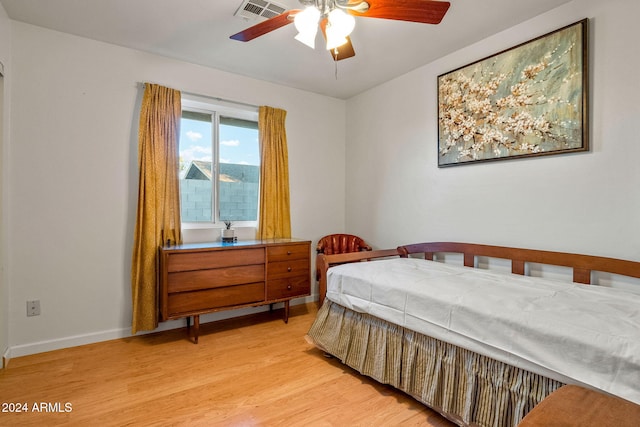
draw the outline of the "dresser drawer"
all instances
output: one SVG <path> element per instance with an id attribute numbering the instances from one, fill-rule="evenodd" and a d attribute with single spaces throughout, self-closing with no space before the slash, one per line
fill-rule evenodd
<path id="1" fill-rule="evenodd" d="M 289 278 L 272 280 L 268 282 L 267 289 L 267 300 L 305 296 L 310 295 L 310 281 L 308 275 L 306 276 L 300 276 Z"/>
<path id="2" fill-rule="evenodd" d="M 248 249 L 238 249 L 180 253 L 172 253 L 167 256 L 167 264 L 166 268 L 167 272 L 190 271 L 195 270 L 243 265 L 262 264 L 265 262 L 265 252 L 264 248 L 250 248 Z"/>
<path id="3" fill-rule="evenodd" d="M 207 311 L 230 306 L 248 304 L 264 301 L 265 297 L 265 286 L 264 282 L 241 285 L 231 286 L 192 292 L 184 292 L 168 295 L 168 313 L 169 317 L 177 317 L 190 313 Z"/>
<path id="4" fill-rule="evenodd" d="M 267 280 L 297 276 L 301 275 L 308 276 L 310 272 L 309 258 L 305 259 L 295 259 L 287 261 L 273 262 L 269 262 L 267 265 Z"/>
<path id="5" fill-rule="evenodd" d="M 269 246 L 267 249 L 268 262 L 278 261 L 282 261 L 291 259 L 295 259 L 308 258 L 310 255 L 310 244 L 294 244 L 290 245 L 285 245 Z"/>
<path id="6" fill-rule="evenodd" d="M 167 277 L 167 291 L 170 293 L 196 290 L 223 287 L 238 284 L 243 284 L 264 281 L 265 277 L 264 264 L 250 265 L 202 270 L 177 272 L 169 273 Z"/>

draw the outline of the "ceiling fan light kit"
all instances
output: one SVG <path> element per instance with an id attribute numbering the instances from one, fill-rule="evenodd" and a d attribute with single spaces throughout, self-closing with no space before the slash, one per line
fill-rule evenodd
<path id="1" fill-rule="evenodd" d="M 312 48 L 315 48 L 315 40 L 321 19 L 326 21 L 325 32 L 327 49 L 334 49 L 348 42 L 347 38 L 351 33 L 355 27 L 355 18 L 345 13 L 335 1 L 324 1 L 318 0 L 311 5 L 307 5 L 306 9 L 294 15 L 294 24 L 299 34 L 294 38 Z M 362 1 L 365 5 L 368 10 L 368 3 Z"/>
<path id="2" fill-rule="evenodd" d="M 295 38 L 297 40 L 312 48 L 315 48 L 315 40 L 317 33 L 318 26 L 321 14 L 317 8 L 313 7 L 306 7 L 303 11 L 296 14 L 294 18 L 294 24 L 298 32 Z"/>
<path id="3" fill-rule="evenodd" d="M 326 40 L 326 47 L 336 61 L 355 56 L 355 52 L 352 45 L 349 36 L 355 27 L 355 16 L 434 24 L 440 23 L 451 4 L 445 1 L 423 0 L 373 0 L 354 2 L 350 0 L 298 0 L 304 6 L 304 10 L 292 9 L 246 29 L 229 37 L 235 40 L 246 42 L 294 22 L 298 32 L 295 39 L 314 49 L 319 26 Z"/>
<path id="4" fill-rule="evenodd" d="M 326 28 L 327 43 L 326 46 L 327 49 L 334 49 L 348 42 L 347 38 L 351 33 L 355 27 L 355 18 L 352 16 L 347 14 L 340 9 L 337 8 L 330 11 L 327 18 L 328 20 Z"/>

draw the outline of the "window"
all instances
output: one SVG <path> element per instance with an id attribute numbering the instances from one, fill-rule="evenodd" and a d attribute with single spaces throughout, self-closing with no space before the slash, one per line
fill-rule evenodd
<path id="1" fill-rule="evenodd" d="M 259 163 L 260 159 L 258 137 L 257 108 L 252 110 L 191 100 L 183 98 L 179 146 L 181 215 L 183 223 L 213 224 L 228 220 L 237 223 L 249 222 L 247 225 L 254 225 L 257 220 L 259 193 Z"/>

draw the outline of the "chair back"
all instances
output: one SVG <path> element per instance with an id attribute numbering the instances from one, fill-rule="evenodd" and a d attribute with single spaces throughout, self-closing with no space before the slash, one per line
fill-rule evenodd
<path id="1" fill-rule="evenodd" d="M 332 234 L 323 237 L 319 240 L 316 249 L 317 253 L 322 253 L 326 255 L 373 250 L 361 237 L 349 234 Z"/>

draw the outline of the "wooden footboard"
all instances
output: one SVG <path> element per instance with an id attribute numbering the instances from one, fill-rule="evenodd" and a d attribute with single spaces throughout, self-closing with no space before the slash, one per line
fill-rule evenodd
<path id="1" fill-rule="evenodd" d="M 353 262 L 361 262 L 384 258 L 397 257 L 400 255 L 397 249 L 381 249 L 383 250 L 378 250 L 329 255 L 319 254 L 316 261 L 317 265 L 316 267 L 320 273 L 319 282 L 319 299 L 318 303 L 321 307 L 325 298 L 327 286 L 327 271 L 330 267 L 341 264 Z"/>

